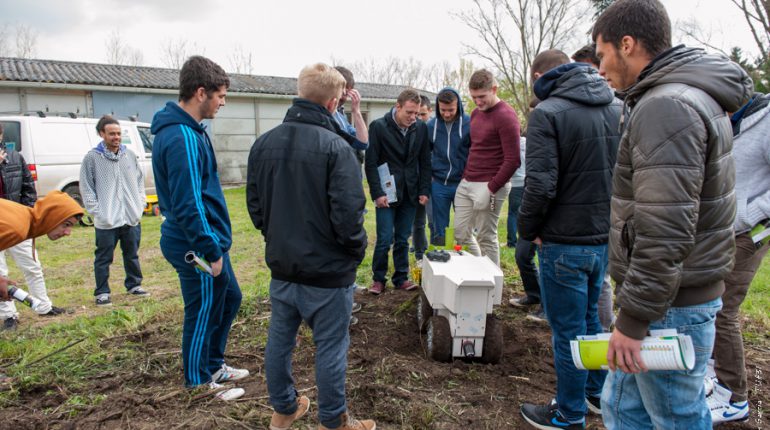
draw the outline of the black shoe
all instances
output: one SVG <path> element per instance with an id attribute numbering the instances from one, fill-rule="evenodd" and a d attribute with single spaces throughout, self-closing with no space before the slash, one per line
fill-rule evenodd
<path id="1" fill-rule="evenodd" d="M 65 309 L 54 306 L 52 306 L 50 310 L 47 313 L 43 314 L 39 314 L 42 316 L 57 316 L 66 313 Z"/>
<path id="2" fill-rule="evenodd" d="M 543 323 L 548 324 L 547 316 L 541 306 L 537 311 L 530 313 L 526 316 L 526 319 L 540 323 Z"/>
<path id="3" fill-rule="evenodd" d="M 525 420 L 534 427 L 538 429 L 557 429 L 580 430 L 585 429 L 585 423 L 573 424 L 565 420 L 558 411 L 558 405 L 553 401 L 547 405 L 537 405 L 526 403 L 521 406 L 521 413 Z"/>
<path id="4" fill-rule="evenodd" d="M 110 299 L 110 295 L 108 294 L 100 294 L 95 298 L 95 302 L 96 306 L 112 306 L 112 303 Z"/>
<path id="5" fill-rule="evenodd" d="M 126 292 L 130 295 L 142 297 L 149 297 L 150 293 L 145 290 L 140 286 L 137 286 L 132 288 Z"/>
<path id="6" fill-rule="evenodd" d="M 4 320 L 3 329 L 4 330 L 8 331 L 12 331 L 16 330 L 18 325 L 18 320 L 15 318 L 11 317 Z"/>
<path id="7" fill-rule="evenodd" d="M 593 414 L 602 415 L 601 406 L 601 402 L 600 398 L 588 395 L 586 398 L 586 405 L 589 411 L 595 413 Z"/>
<path id="8" fill-rule="evenodd" d="M 524 297 L 513 298 L 509 300 L 509 304 L 516 307 L 526 307 L 540 304 L 540 300 L 536 298 L 532 297 L 528 295 L 522 296 Z"/>

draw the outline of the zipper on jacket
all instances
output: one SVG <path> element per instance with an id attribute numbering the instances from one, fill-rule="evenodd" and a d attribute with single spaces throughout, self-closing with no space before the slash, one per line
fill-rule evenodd
<path id="1" fill-rule="evenodd" d="M 448 184 L 448 180 L 451 174 L 452 168 L 452 164 L 450 155 L 451 141 L 451 130 L 452 126 L 447 127 L 445 122 L 445 126 L 447 133 L 447 158 L 449 165 L 449 169 L 445 179 L 444 184 L 446 187 Z M 452 124 L 453 126 L 454 122 L 454 120 Z"/>

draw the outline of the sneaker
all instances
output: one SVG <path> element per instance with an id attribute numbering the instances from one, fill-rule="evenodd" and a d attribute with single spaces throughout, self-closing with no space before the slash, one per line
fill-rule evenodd
<path id="1" fill-rule="evenodd" d="M 526 316 L 526 319 L 537 322 L 542 323 L 548 324 L 547 316 L 541 306 L 537 311 L 530 313 Z"/>
<path id="2" fill-rule="evenodd" d="M 112 306 L 112 303 L 110 299 L 110 295 L 108 294 L 101 294 L 97 296 L 95 300 L 96 306 Z"/>
<path id="3" fill-rule="evenodd" d="M 245 378 L 249 376 L 250 372 L 246 369 L 241 369 L 230 367 L 223 363 L 221 368 L 215 372 L 212 376 L 212 380 L 216 383 L 221 383 L 240 380 Z"/>
<path id="4" fill-rule="evenodd" d="M 352 315 L 350 317 L 350 322 L 349 324 L 350 326 L 357 325 L 359 321 L 357 317 Z"/>
<path id="5" fill-rule="evenodd" d="M 369 291 L 371 294 L 378 295 L 382 293 L 384 291 L 385 287 L 384 283 L 376 281 L 370 286 Z"/>
<path id="6" fill-rule="evenodd" d="M 357 302 L 353 302 L 352 306 L 351 313 L 356 313 L 362 310 L 362 305 L 361 304 Z"/>
<path id="7" fill-rule="evenodd" d="M 18 326 L 18 322 L 17 318 L 11 317 L 4 319 L 3 330 L 10 331 L 14 331 L 16 330 Z"/>
<path id="8" fill-rule="evenodd" d="M 717 383 L 714 387 L 712 394 L 706 398 L 709 409 L 711 413 L 712 423 L 715 424 L 734 421 L 745 421 L 749 419 L 749 405 L 747 401 L 739 402 L 731 402 L 732 392 L 727 388 Z"/>
<path id="9" fill-rule="evenodd" d="M 242 388 L 237 388 L 223 389 L 226 388 L 222 385 L 212 381 L 213 382 L 209 382 L 209 388 L 212 390 L 222 390 L 215 394 L 215 398 L 224 401 L 229 401 L 237 399 L 241 397 L 245 394 L 245 390 Z"/>
<path id="10" fill-rule="evenodd" d="M 351 417 L 346 413 L 341 414 L 341 426 L 331 429 L 326 427 L 321 423 L 318 428 L 320 430 L 376 430 L 377 426 L 374 420 L 358 420 Z"/>
<path id="11" fill-rule="evenodd" d="M 39 315 L 42 316 L 57 316 L 66 313 L 65 309 L 54 306 L 51 306 L 51 308 L 47 313 L 41 314 Z"/>
<path id="12" fill-rule="evenodd" d="M 149 297 L 150 293 L 145 290 L 140 286 L 137 286 L 130 289 L 126 292 L 130 295 L 142 297 Z"/>
<path id="13" fill-rule="evenodd" d="M 408 291 L 412 291 L 418 288 L 418 286 L 412 282 L 408 280 L 403 281 L 400 285 L 396 287 L 396 289 L 401 290 Z"/>
<path id="14" fill-rule="evenodd" d="M 302 396 L 297 399 L 297 409 L 292 415 L 284 415 L 277 412 L 273 412 L 269 429 L 272 430 L 288 430 L 295 421 L 303 417 L 309 410 L 310 406 L 310 402 L 309 398 L 305 396 Z"/>
<path id="15" fill-rule="evenodd" d="M 510 299 L 509 304 L 516 307 L 526 307 L 540 304 L 540 300 L 527 295 L 524 296 Z"/>
<path id="16" fill-rule="evenodd" d="M 589 411 L 595 413 L 593 414 L 602 415 L 601 406 L 601 402 L 600 397 L 596 397 L 588 395 L 586 398 L 586 405 Z"/>
<path id="17" fill-rule="evenodd" d="M 585 429 L 585 422 L 579 423 L 571 423 L 564 419 L 558 410 L 558 406 L 553 399 L 549 405 L 537 405 L 526 403 L 522 405 L 520 411 L 525 420 L 534 427 L 538 429 L 567 429 L 572 430 Z"/>

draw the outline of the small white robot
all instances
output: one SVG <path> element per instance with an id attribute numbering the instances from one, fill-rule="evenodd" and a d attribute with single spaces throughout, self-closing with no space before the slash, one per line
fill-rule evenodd
<path id="1" fill-rule="evenodd" d="M 421 278 L 422 291 L 419 298 L 417 309 L 417 316 L 419 327 L 422 333 L 426 333 L 428 354 L 432 359 L 443 362 L 451 361 L 455 357 L 480 359 L 484 363 L 497 364 L 501 359 L 503 347 L 502 324 L 493 314 L 493 306 L 501 303 L 503 276 L 501 269 L 486 257 L 476 257 L 464 251 L 432 251 L 432 255 L 423 258 Z"/>

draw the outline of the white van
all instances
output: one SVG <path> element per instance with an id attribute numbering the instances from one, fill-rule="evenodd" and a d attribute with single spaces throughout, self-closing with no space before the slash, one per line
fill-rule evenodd
<path id="1" fill-rule="evenodd" d="M 35 181 L 37 193 L 41 197 L 53 190 L 65 191 L 82 205 L 79 187 L 79 178 L 81 162 L 87 152 L 101 141 L 96 129 L 98 119 L 88 118 L 25 116 L 0 116 L 0 122 L 4 129 L 3 141 L 8 150 L 18 150 L 24 157 Z M 144 172 L 146 194 L 155 194 L 155 188 L 151 162 L 153 137 L 150 132 L 150 124 L 141 122 L 119 121 L 122 129 L 122 143 L 136 154 L 140 166 Z"/>

